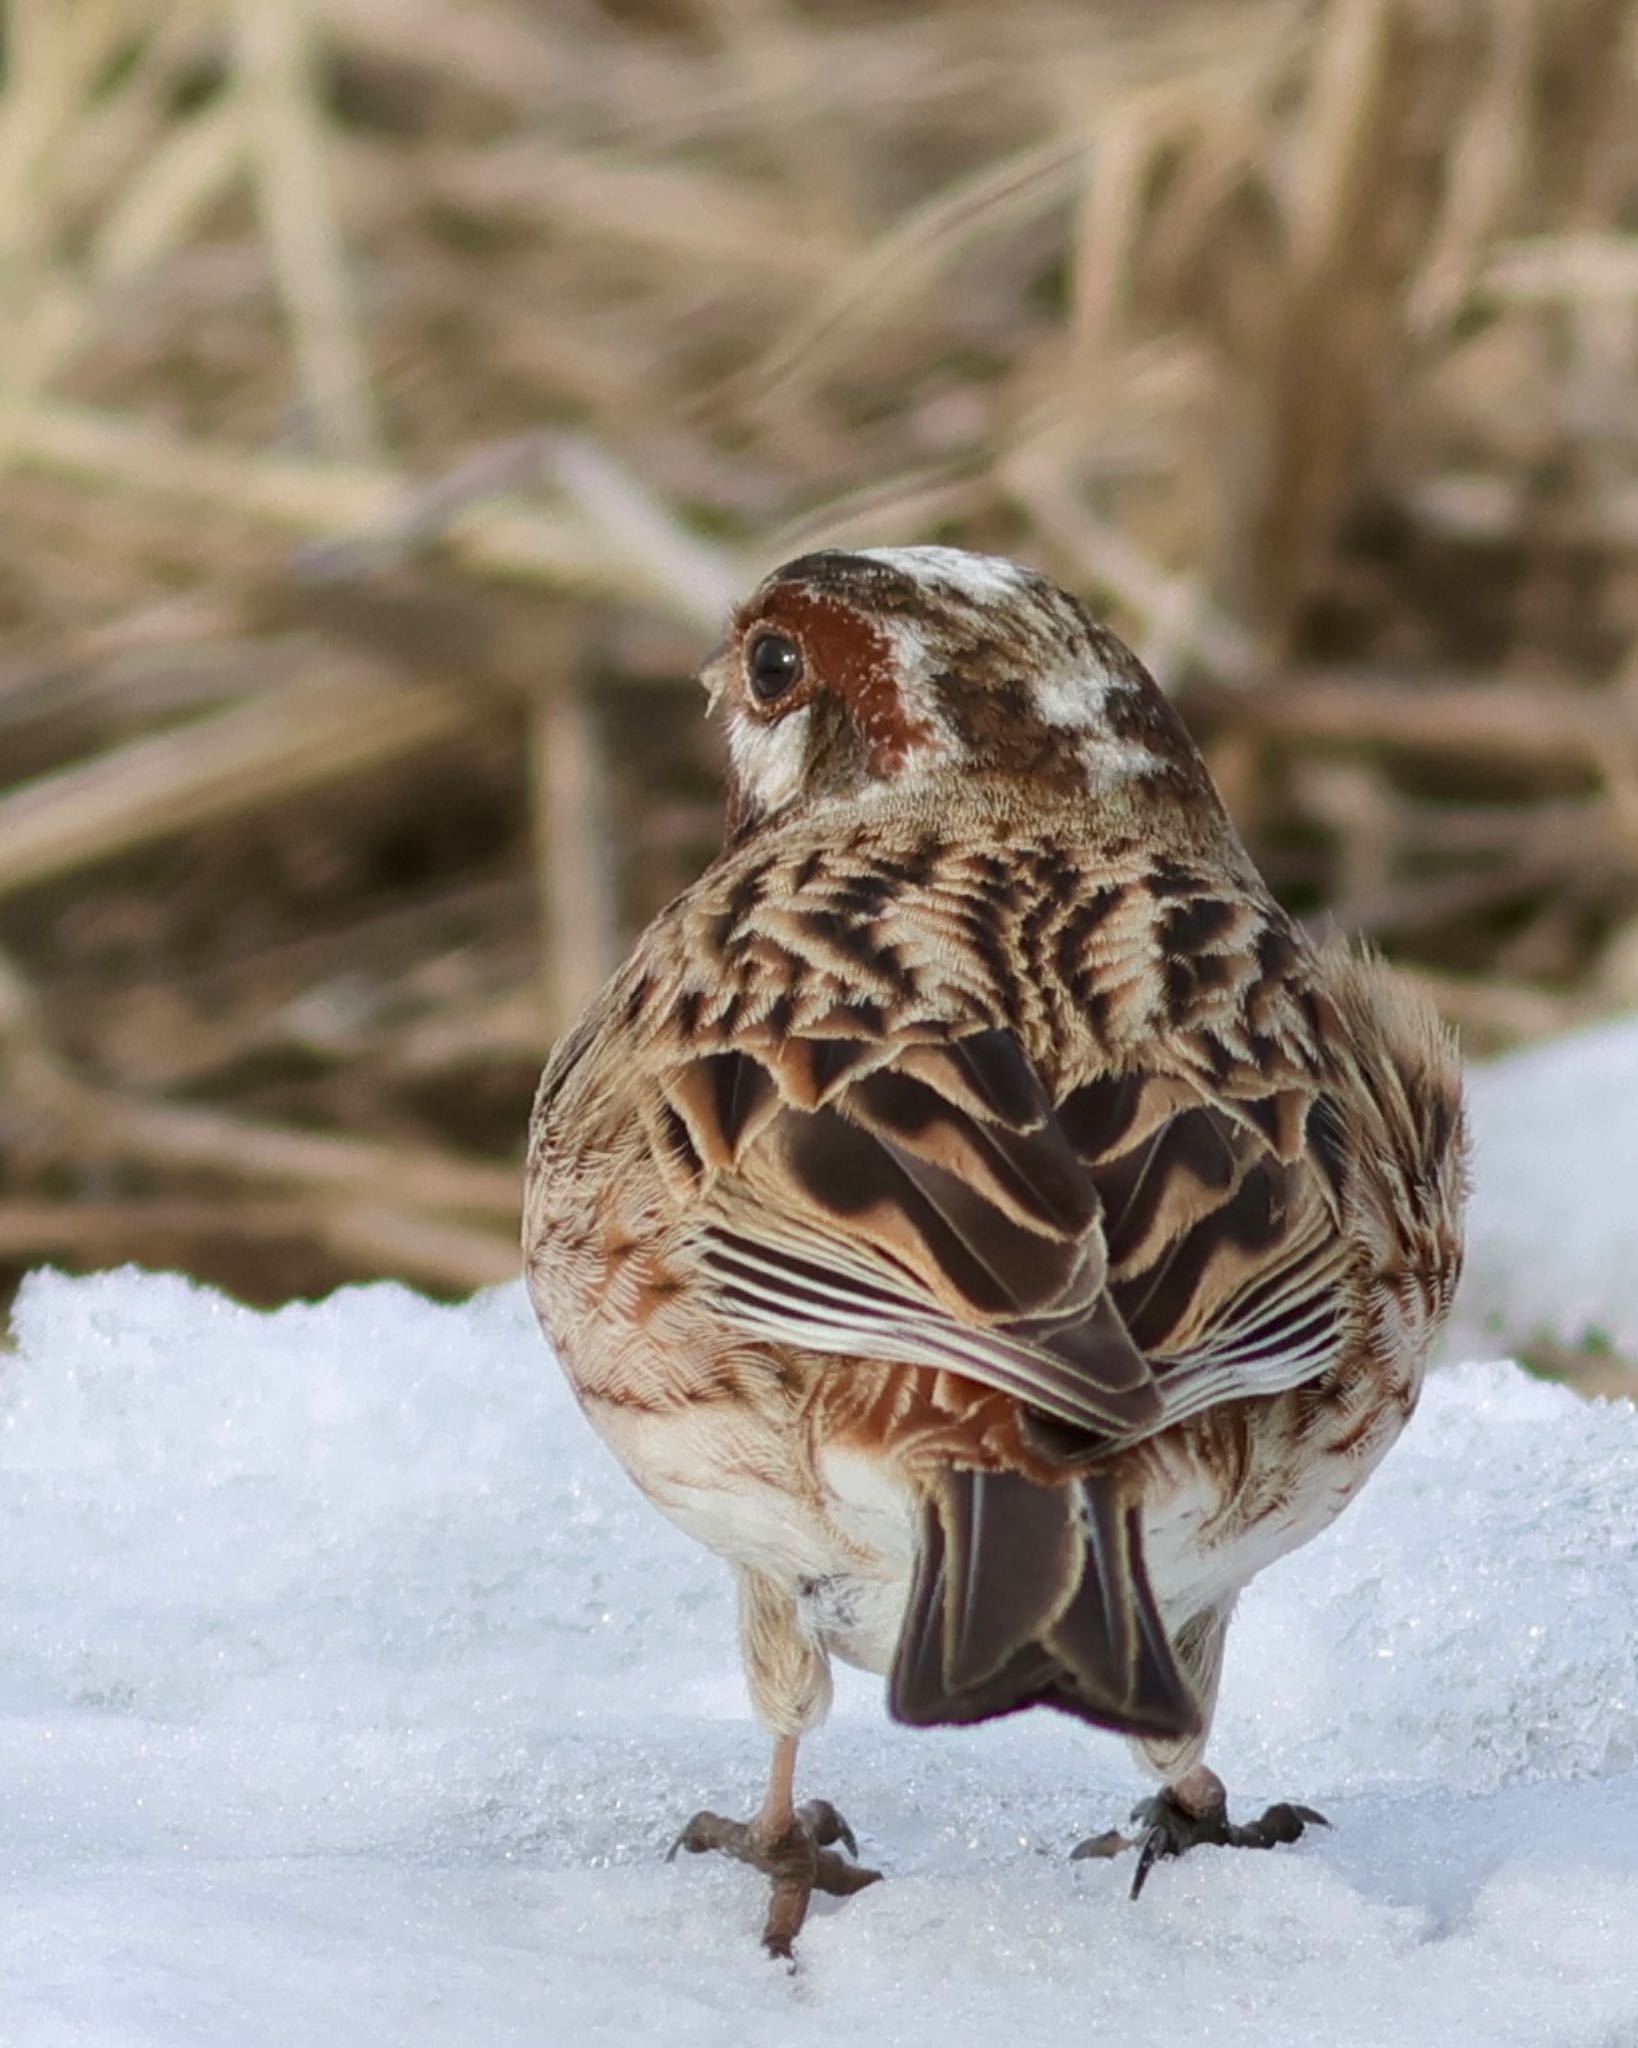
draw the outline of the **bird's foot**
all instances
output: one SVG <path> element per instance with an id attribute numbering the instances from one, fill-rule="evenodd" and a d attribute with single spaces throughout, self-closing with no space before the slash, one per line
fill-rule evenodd
<path id="1" fill-rule="evenodd" d="M 1129 1896 L 1137 1899 L 1155 1862 L 1179 1856 L 1202 1844 L 1264 1849 L 1298 1840 L 1309 1825 L 1330 1826 L 1325 1817 L 1310 1807 L 1283 1802 L 1269 1806 L 1258 1820 L 1239 1825 L 1228 1820 L 1226 1791 L 1216 1774 L 1198 1765 L 1176 1784 L 1137 1804 L 1130 1817 L 1140 1825 L 1136 1835 L 1112 1830 L 1082 1842 L 1071 1852 L 1072 1860 L 1113 1857 L 1132 1847 L 1139 1851 Z"/>
<path id="2" fill-rule="evenodd" d="M 769 1830 L 759 1821 L 737 1822 L 708 1811 L 697 1812 L 685 1825 L 666 1855 L 669 1862 L 682 1850 L 696 1855 L 716 1850 L 749 1864 L 770 1878 L 772 1889 L 762 1942 L 772 1956 L 789 1958 L 815 1891 L 847 1897 L 878 1881 L 881 1873 L 844 1859 L 834 1846 L 840 1843 L 855 1860 L 859 1852 L 852 1830 L 830 1802 L 816 1799 L 799 1807 L 783 1830 Z"/>

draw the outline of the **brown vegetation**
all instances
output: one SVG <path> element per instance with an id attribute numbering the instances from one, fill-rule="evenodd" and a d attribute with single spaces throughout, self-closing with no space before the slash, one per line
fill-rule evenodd
<path id="1" fill-rule="evenodd" d="M 264 1299 L 380 1272 L 456 1290 L 512 1271 L 516 1154 L 542 1049 L 630 932 L 707 857 L 715 828 L 712 744 L 687 677 L 726 599 L 762 565 L 816 541 L 942 539 L 1024 554 L 1096 600 L 1179 694 L 1262 861 L 1292 906 L 1378 935 L 1487 1049 L 1638 998 L 1638 0 L 941 0 L 8 0 L 0 104 L 0 1281 L 36 1261 L 180 1263 Z"/>

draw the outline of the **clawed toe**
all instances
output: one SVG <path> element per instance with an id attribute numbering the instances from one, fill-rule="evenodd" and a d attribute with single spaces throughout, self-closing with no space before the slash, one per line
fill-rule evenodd
<path id="1" fill-rule="evenodd" d="M 1308 1825 L 1331 1826 L 1325 1816 L 1308 1806 L 1286 1802 L 1278 1802 L 1268 1807 L 1257 1821 L 1228 1829 L 1230 1845 L 1265 1848 L 1297 1841 Z"/>
<path id="2" fill-rule="evenodd" d="M 681 1851 L 697 1855 L 718 1849 L 728 1853 L 738 1853 L 730 1845 L 733 1837 L 744 1833 L 746 1824 L 729 1820 L 706 1810 L 700 1810 L 691 1816 L 669 1845 L 664 1860 L 668 1863 L 674 1862 Z"/>
<path id="3" fill-rule="evenodd" d="M 752 1866 L 771 1879 L 772 1893 L 762 1941 L 771 1955 L 788 1958 L 806 1915 L 814 1890 L 845 1898 L 880 1880 L 880 1872 L 844 1860 L 833 1845 L 841 1844 L 854 1859 L 859 1855 L 855 1835 L 843 1817 L 827 1800 L 805 1802 L 782 1831 L 772 1834 L 755 1822 L 735 1821 L 704 1810 L 693 1815 L 670 1846 L 665 1860 L 674 1861 L 679 1851 L 695 1854 L 720 1851 Z"/>
<path id="4" fill-rule="evenodd" d="M 1129 1896 L 1136 1900 L 1156 1862 L 1181 1856 L 1201 1844 L 1265 1849 L 1298 1840 L 1310 1825 L 1330 1826 L 1325 1817 L 1311 1807 L 1283 1801 L 1270 1805 L 1257 1820 L 1242 1824 L 1230 1823 L 1220 1786 L 1215 1786 L 1208 1798 L 1187 1803 L 1168 1788 L 1135 1806 L 1131 1818 L 1140 1825 L 1134 1836 L 1113 1829 L 1081 1842 L 1071 1853 L 1072 1860 L 1113 1857 L 1132 1847 L 1139 1851 Z"/>

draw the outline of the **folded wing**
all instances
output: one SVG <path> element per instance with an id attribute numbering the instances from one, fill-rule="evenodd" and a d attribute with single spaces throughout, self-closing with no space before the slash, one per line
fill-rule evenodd
<path id="1" fill-rule="evenodd" d="M 1189 1732 L 1195 1708 L 1160 1628 L 1143 1561 L 1141 1515 L 1121 1494 L 1106 1455 L 1224 1401 L 1281 1392 L 1324 1372 L 1343 1340 L 1340 1151 L 1324 1097 L 1294 1081 L 1275 1093 L 1209 1096 L 1187 1071 L 1097 1075 L 1056 1102 L 1010 1032 L 986 1030 L 944 1040 L 806 1040 L 709 1053 L 675 1069 L 666 1096 L 699 1174 L 698 1243 L 721 1312 L 747 1332 L 808 1351 L 949 1370 L 1024 1403 L 1042 1445 L 1063 1459 L 1063 1485 L 951 1472 L 928 1490 L 918 1568 L 892 1691 L 904 1719 L 967 1720 L 1042 1701 L 1142 1735 Z"/>

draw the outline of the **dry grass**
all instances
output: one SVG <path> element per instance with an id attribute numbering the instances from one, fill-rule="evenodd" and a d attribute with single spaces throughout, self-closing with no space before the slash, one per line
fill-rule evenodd
<path id="1" fill-rule="evenodd" d="M 1638 0 L 1202 0 L 1092 7 L 1083 0 L 852 0 L 8 0 L 0 145 L 0 1279 L 39 1258 L 181 1262 L 263 1299 L 381 1271 L 456 1290 L 512 1269 L 513 1164 L 542 1047 L 641 920 L 704 860 L 713 835 L 712 755 L 685 678 L 726 598 L 762 565 L 815 540 L 940 538 L 1023 553 L 1097 599 L 1181 697 L 1262 860 L 1293 906 L 1370 932 L 1432 983 L 1477 1048 L 1515 1041 L 1638 998 Z"/>

